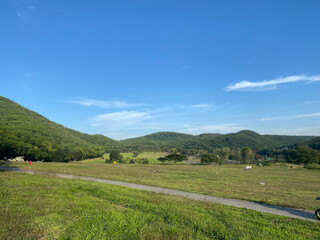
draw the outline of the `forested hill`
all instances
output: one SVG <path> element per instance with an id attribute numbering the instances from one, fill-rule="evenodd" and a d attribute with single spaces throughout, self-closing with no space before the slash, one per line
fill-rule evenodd
<path id="1" fill-rule="evenodd" d="M 306 141 L 314 137 L 308 136 L 293 136 L 271 135 L 261 135 L 255 132 L 247 130 L 244 130 L 237 133 L 225 134 L 203 134 L 196 136 L 186 134 L 169 132 L 161 132 L 137 138 L 129 139 L 121 141 L 122 148 L 132 151 L 135 150 L 151 150 L 155 149 L 161 151 L 170 151 L 173 149 L 186 154 L 193 154 L 199 150 L 212 151 L 217 148 L 228 147 L 232 149 L 237 149 L 245 147 L 249 147 L 255 150 L 268 149 L 272 149 L 297 143 Z"/>
<path id="2" fill-rule="evenodd" d="M 312 139 L 314 137 L 306 136 L 291 136 L 269 135 L 261 135 L 255 132 L 247 130 L 229 134 L 203 134 L 196 136 L 187 134 L 171 132 L 160 132 L 136 138 L 119 141 L 116 141 L 102 135 L 90 135 L 73 130 L 53 122 L 38 114 L 4 97 L 0 97 L 0 159 L 7 157 L 24 156 L 28 159 L 34 160 L 57 161 L 62 161 L 79 160 L 87 158 L 100 156 L 104 153 L 116 149 L 126 152 L 139 151 L 165 151 L 167 152 L 175 150 L 185 154 L 195 154 L 201 152 L 211 152 L 218 148 L 228 147 L 231 149 L 237 149 L 245 147 L 249 147 L 256 151 L 263 149 L 273 149 L 284 146 L 296 144 Z"/>
<path id="3" fill-rule="evenodd" d="M 79 160 L 90 157 L 101 156 L 104 152 L 114 148 L 118 145 L 117 141 L 113 140 L 102 135 L 91 135 L 82 133 L 65 127 L 53 122 L 38 114 L 25 108 L 18 104 L 6 98 L 0 96 L 0 160 L 4 157 L 26 156 L 27 159 L 53 161 L 60 161 Z"/>

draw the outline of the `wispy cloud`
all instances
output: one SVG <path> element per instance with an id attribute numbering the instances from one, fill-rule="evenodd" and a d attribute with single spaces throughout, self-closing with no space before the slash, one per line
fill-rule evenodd
<path id="1" fill-rule="evenodd" d="M 319 104 L 320 102 L 320 101 L 306 101 L 304 102 L 300 105 L 304 105 L 315 104 Z"/>
<path id="2" fill-rule="evenodd" d="M 92 119 L 92 123 L 91 126 L 95 127 L 108 125 L 107 126 L 113 125 L 111 126 L 124 126 L 133 125 L 149 119 L 153 118 L 150 114 L 149 112 L 126 111 L 125 111 L 121 111 L 123 112 L 117 112 L 105 114 L 101 114 L 96 116 Z"/>
<path id="3" fill-rule="evenodd" d="M 34 13 L 36 9 L 34 5 L 27 4 L 26 2 L 22 1 L 13 1 L 13 3 L 17 10 L 16 9 L 16 14 L 20 20 L 24 22 L 27 19 L 33 16 Z"/>
<path id="4" fill-rule="evenodd" d="M 320 117 L 320 112 L 316 112 L 318 113 L 303 114 L 293 115 L 288 116 L 284 116 L 269 118 L 262 118 L 258 120 L 262 121 L 266 121 L 281 120 L 292 119 L 309 118 L 316 117 Z"/>
<path id="5" fill-rule="evenodd" d="M 139 104 L 129 103 L 122 101 L 105 101 L 92 99 L 84 98 L 78 98 L 76 99 L 70 100 L 67 102 L 77 104 L 88 107 L 93 107 L 91 106 L 97 107 L 109 109 L 110 108 L 129 108 L 141 106 L 146 106 L 146 104 Z"/>
<path id="6" fill-rule="evenodd" d="M 190 105 L 190 108 L 193 109 L 207 110 L 211 108 L 212 108 L 213 105 L 211 104 L 196 104 L 194 105 Z"/>
<path id="7" fill-rule="evenodd" d="M 50 1 L 36 0 L 13 0 L 11 1 L 16 10 L 16 14 L 20 21 L 24 23 L 29 22 L 37 17 L 43 16 L 44 12 L 52 11 L 55 12 L 62 12 L 62 10 L 56 7 L 53 0 L 51 5 Z"/>
<path id="8" fill-rule="evenodd" d="M 21 12 L 17 11 L 16 13 L 17 15 L 20 19 L 24 19 L 24 16 Z"/>
<path id="9" fill-rule="evenodd" d="M 187 129 L 182 132 L 184 132 L 192 134 L 211 133 L 230 133 L 239 131 L 248 128 L 238 126 L 234 124 L 220 124 L 216 125 L 209 125 L 196 127 L 192 127 Z"/>
<path id="10" fill-rule="evenodd" d="M 320 75 L 314 75 L 310 76 L 304 75 L 295 75 L 291 76 L 282 78 L 278 78 L 271 80 L 266 80 L 258 82 L 243 81 L 233 84 L 230 85 L 225 88 L 226 91 L 233 91 L 240 90 L 244 91 L 255 90 L 264 90 L 275 89 L 277 85 L 281 84 L 297 82 L 313 82 L 320 81 Z"/>

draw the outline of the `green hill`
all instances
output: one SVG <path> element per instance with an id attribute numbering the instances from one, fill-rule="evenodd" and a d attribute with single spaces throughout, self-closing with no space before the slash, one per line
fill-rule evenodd
<path id="1" fill-rule="evenodd" d="M 305 141 L 314 137 L 308 136 L 290 136 L 268 135 L 261 135 L 255 132 L 248 130 L 244 130 L 237 133 L 225 134 L 203 134 L 196 136 L 186 134 L 167 132 L 161 132 L 152 134 L 137 138 L 129 139 L 121 141 L 122 149 L 133 150 L 147 150 L 170 151 L 173 149 L 186 154 L 202 151 L 214 151 L 214 149 L 219 148 L 228 147 L 232 149 L 237 149 L 245 147 L 249 147 L 255 150 L 268 149 L 272 149 Z"/>
<path id="2" fill-rule="evenodd" d="M 245 147 L 249 147 L 256 151 L 263 149 L 275 149 L 283 146 L 287 146 L 300 143 L 314 138 L 309 136 L 291 136 L 269 135 L 261 135 L 252 131 L 244 130 L 237 133 L 225 134 L 203 134 L 196 136 L 187 134 L 172 132 L 160 132 L 136 138 L 119 141 L 116 141 L 102 135 L 91 135 L 79 132 L 65 127 L 49 120 L 35 112 L 31 111 L 8 99 L 0 96 L 0 159 L 5 157 L 26 156 L 26 159 L 52 161 L 63 161 L 78 160 L 100 156 L 105 152 L 115 149 L 125 152 L 140 151 L 178 151 L 185 154 L 194 154 L 200 152 L 211 152 L 218 148 L 228 147 L 231 149 L 237 149 Z"/>
<path id="3" fill-rule="evenodd" d="M 160 141 L 174 141 L 184 139 L 191 139 L 195 136 L 191 135 L 182 133 L 172 132 L 158 132 L 156 133 L 150 134 L 143 137 L 144 138 L 149 140 Z"/>
<path id="4" fill-rule="evenodd" d="M 65 127 L 55 123 L 36 113 L 27 109 L 12 101 L 4 97 L 0 97 L 0 158 L 9 157 L 14 157 L 18 155 L 26 156 L 26 159 L 52 161 L 56 161 L 79 160 L 90 157 L 100 156 L 109 149 L 117 146 L 117 141 L 111 139 L 101 135 L 91 135 L 82 133 Z"/>

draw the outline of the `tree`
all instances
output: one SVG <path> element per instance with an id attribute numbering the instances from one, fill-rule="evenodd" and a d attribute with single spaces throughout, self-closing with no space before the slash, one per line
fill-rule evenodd
<path id="1" fill-rule="evenodd" d="M 234 149 L 233 151 L 232 149 L 230 156 L 229 154 L 229 159 L 232 160 L 240 160 L 241 156 L 241 150 L 239 149 Z"/>
<path id="2" fill-rule="evenodd" d="M 70 153 L 69 149 L 65 148 L 60 148 L 56 150 L 53 155 L 53 160 L 56 162 L 68 162 L 70 159 Z"/>
<path id="3" fill-rule="evenodd" d="M 123 157 L 120 153 L 120 152 L 116 150 L 112 150 L 110 153 L 110 154 L 109 158 L 110 162 L 117 162 L 121 163 L 123 159 Z"/>
<path id="4" fill-rule="evenodd" d="M 314 150 L 311 148 L 307 146 L 299 146 L 297 150 L 296 158 L 296 162 L 299 163 L 309 164 L 310 163 L 318 163 L 319 161 L 319 155 L 318 151 Z"/>
<path id="5" fill-rule="evenodd" d="M 159 157 L 157 160 L 162 162 L 162 165 L 166 160 L 167 162 L 167 158 L 163 157 Z"/>
<path id="6" fill-rule="evenodd" d="M 176 153 L 173 153 L 168 155 L 164 158 L 169 161 L 174 161 L 176 164 L 176 162 L 180 162 L 187 159 L 185 155 Z"/>
<path id="7" fill-rule="evenodd" d="M 230 151 L 231 151 L 229 147 L 223 147 L 221 151 L 221 155 L 222 159 L 227 160 L 228 160 L 230 155 Z"/>
<path id="8" fill-rule="evenodd" d="M 250 163 L 250 160 L 252 160 L 254 156 L 254 154 L 251 148 L 249 147 L 245 147 L 241 149 L 241 156 L 245 163 L 246 162 L 247 162 L 248 159 Z"/>
<path id="9" fill-rule="evenodd" d="M 204 154 L 202 154 L 201 159 L 201 163 L 209 164 L 212 163 L 218 163 L 219 161 L 219 159 L 216 154 L 208 153 Z"/>

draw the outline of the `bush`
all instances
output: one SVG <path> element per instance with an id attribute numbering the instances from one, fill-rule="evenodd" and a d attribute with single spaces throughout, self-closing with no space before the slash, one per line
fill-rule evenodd
<path id="1" fill-rule="evenodd" d="M 105 161 L 105 163 L 112 163 L 112 161 L 111 160 L 107 158 Z"/>
<path id="2" fill-rule="evenodd" d="M 142 164 L 149 164 L 149 160 L 147 159 L 143 159 L 141 163 Z"/>
<path id="3" fill-rule="evenodd" d="M 309 169 L 316 170 L 320 170 L 320 164 L 316 164 L 314 163 L 312 164 L 308 164 L 304 166 L 304 168 Z"/>
<path id="4" fill-rule="evenodd" d="M 129 163 L 131 164 L 135 164 L 135 162 L 132 158 Z"/>

